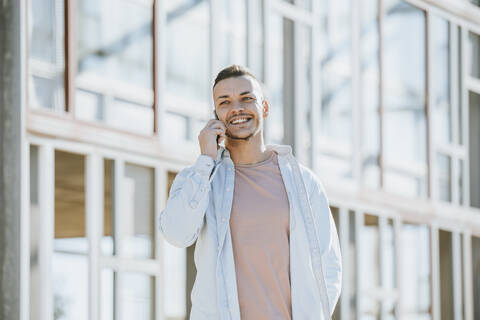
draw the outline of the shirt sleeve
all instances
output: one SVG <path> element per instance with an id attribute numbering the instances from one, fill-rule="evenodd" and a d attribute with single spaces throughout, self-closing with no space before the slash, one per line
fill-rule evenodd
<path id="1" fill-rule="evenodd" d="M 210 183 L 209 179 L 215 164 L 214 160 L 210 156 L 204 155 L 200 155 L 193 166 L 186 168 L 179 172 L 173 181 L 165 208 L 160 214 L 159 221 L 159 227 L 160 231 L 168 242 L 173 245 L 181 248 L 189 246 L 195 242 L 202 227 L 204 222 L 204 217 L 209 203 Z"/>

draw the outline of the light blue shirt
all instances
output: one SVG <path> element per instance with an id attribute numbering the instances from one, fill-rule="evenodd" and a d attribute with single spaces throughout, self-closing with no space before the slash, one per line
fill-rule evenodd
<path id="1" fill-rule="evenodd" d="M 212 319 L 231 320 L 240 320 L 240 314 L 233 251 L 229 223 L 233 197 L 235 172 L 234 165 L 227 149 L 222 147 L 218 151 L 216 161 L 205 155 L 200 155 L 194 165 L 179 172 L 173 182 L 165 209 L 160 214 L 160 231 L 168 242 L 177 247 L 188 247 L 196 241 L 194 256 L 197 273 L 191 295 L 192 306 L 190 319 L 197 320 Z M 342 273 L 341 256 L 337 232 L 322 184 L 311 170 L 297 162 L 292 154 L 291 147 L 286 145 L 267 145 L 266 149 L 278 152 L 278 162 L 290 205 L 290 271 L 292 310 L 292 319 L 297 320 L 330 319 L 340 294 Z"/>

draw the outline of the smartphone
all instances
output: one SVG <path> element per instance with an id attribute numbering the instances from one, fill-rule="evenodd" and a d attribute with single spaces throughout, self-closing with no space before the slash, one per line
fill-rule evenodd
<path id="1" fill-rule="evenodd" d="M 218 120 L 219 120 L 218 116 L 215 109 L 213 111 L 215 119 Z M 219 142 L 220 134 L 219 136 L 218 134 L 216 140 L 218 146 Z"/>

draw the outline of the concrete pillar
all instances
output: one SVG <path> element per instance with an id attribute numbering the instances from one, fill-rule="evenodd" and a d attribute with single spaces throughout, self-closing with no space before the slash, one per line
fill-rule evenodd
<path id="1" fill-rule="evenodd" d="M 15 0 L 0 1 L 0 319 L 7 320 L 20 320 L 20 228 L 21 206 L 21 159 L 24 129 L 22 123 L 23 109 L 21 91 L 21 15 L 21 1 Z"/>

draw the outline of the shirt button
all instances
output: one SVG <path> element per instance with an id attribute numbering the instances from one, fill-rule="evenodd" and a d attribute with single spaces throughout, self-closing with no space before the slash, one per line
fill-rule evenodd
<path id="1" fill-rule="evenodd" d="M 233 169 L 230 167 L 226 170 L 231 171 Z"/>
<path id="2" fill-rule="evenodd" d="M 227 187 L 226 190 L 228 193 L 230 190 L 230 188 Z"/>
<path id="3" fill-rule="evenodd" d="M 225 222 L 226 220 L 223 216 L 221 220 L 223 222 Z"/>

